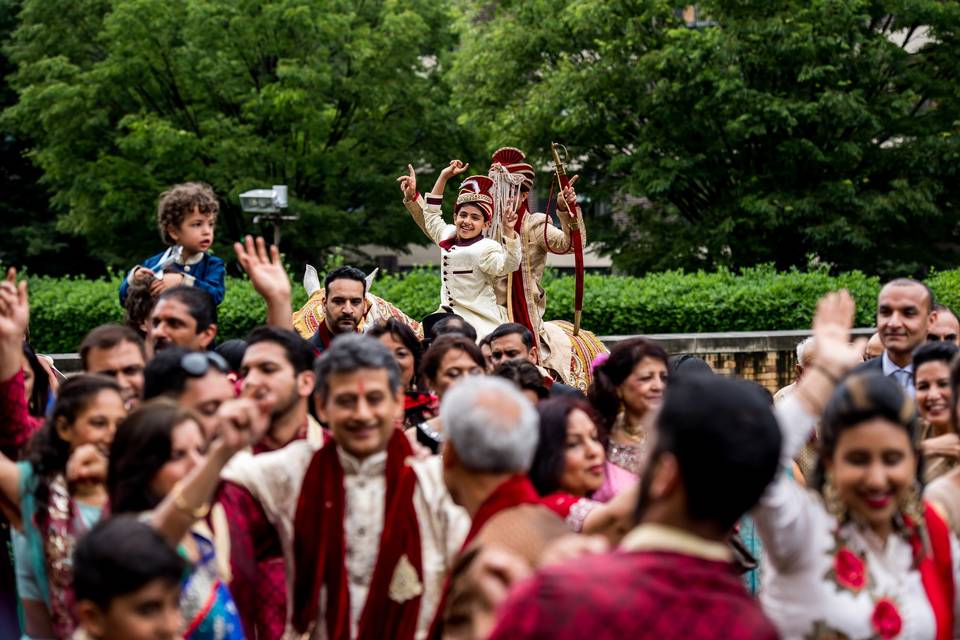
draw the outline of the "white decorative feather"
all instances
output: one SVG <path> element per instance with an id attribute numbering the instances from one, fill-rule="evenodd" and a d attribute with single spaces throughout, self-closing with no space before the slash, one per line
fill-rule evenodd
<path id="1" fill-rule="evenodd" d="M 317 291 L 320 290 L 321 286 L 319 276 L 315 268 L 311 264 L 306 264 L 305 273 L 303 279 L 303 285 L 309 298 L 311 296 Z"/>

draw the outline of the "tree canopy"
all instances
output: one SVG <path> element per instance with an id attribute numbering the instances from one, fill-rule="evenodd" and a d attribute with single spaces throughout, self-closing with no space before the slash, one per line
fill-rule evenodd
<path id="1" fill-rule="evenodd" d="M 85 236 L 107 264 L 126 268 L 158 248 L 159 240 L 154 221 L 157 195 L 174 183 L 200 179 L 213 185 L 223 203 L 218 238 L 222 246 L 253 226 L 239 211 L 238 193 L 250 188 L 287 183 L 298 222 L 286 229 L 285 249 L 297 256 L 314 259 L 328 248 L 371 241 L 397 246 L 420 233 L 407 220 L 394 179 L 408 162 L 422 163 L 424 158 L 445 157 L 469 145 L 448 110 L 448 93 L 442 80 L 443 63 L 454 43 L 447 3 L 428 0 L 370 2 L 289 0 L 23 0 L 17 28 L 5 50 L 19 68 L 12 79 L 20 100 L 6 111 L 5 121 L 33 140 L 32 158 L 41 170 L 61 229 Z"/>
<path id="2" fill-rule="evenodd" d="M 451 81 L 466 123 L 480 128 L 491 145 L 507 138 L 538 150 L 559 139 L 571 149 L 586 177 L 582 190 L 604 206 L 592 207 L 591 236 L 613 252 L 618 263 L 630 271 L 715 265 L 743 266 L 769 261 L 780 267 L 806 264 L 811 254 L 842 269 L 861 268 L 878 274 L 922 273 L 930 266 L 956 265 L 960 112 L 957 75 L 960 5 L 932 0 L 801 0 L 773 3 L 756 0 L 720 0 L 698 4 L 699 22 L 689 25 L 673 3 L 661 0 L 525 0 L 478 5 L 465 23 Z"/>
<path id="3" fill-rule="evenodd" d="M 58 250 L 77 235 L 109 266 L 124 268 L 159 248 L 153 213 L 158 193 L 178 181 L 203 180 L 213 184 L 224 205 L 218 237 L 220 245 L 256 228 L 239 210 L 237 195 L 248 188 L 287 183 L 299 221 L 285 231 L 284 249 L 296 259 L 320 260 L 329 249 L 374 242 L 396 247 L 422 237 L 401 208 L 394 178 L 410 161 L 426 174 L 457 156 L 483 172 L 491 150 L 505 144 L 523 148 L 537 165 L 546 167 L 550 141 L 564 142 L 578 172 L 591 234 L 625 271 L 748 265 L 804 266 L 814 257 L 841 270 L 858 268 L 877 275 L 916 274 L 956 264 L 960 141 L 960 4 L 935 0 L 713 0 L 696 5 L 697 21 L 666 0 L 372 0 L 0 0 L 0 35 L 5 41 L 3 105 L 4 154 L 23 165 L 11 187 L 50 197 L 8 197 L 2 208 L 6 241 L 23 245 L 4 251 L 4 260 L 29 259 L 29 241 L 37 252 Z M 548 174 L 542 174 L 538 190 L 547 192 Z"/>

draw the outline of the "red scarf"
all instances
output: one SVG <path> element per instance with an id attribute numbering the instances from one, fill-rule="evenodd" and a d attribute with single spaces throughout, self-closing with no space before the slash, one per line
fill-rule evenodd
<path id="1" fill-rule="evenodd" d="M 925 503 L 924 518 L 933 556 L 922 552 L 923 545 L 919 531 L 915 530 L 911 540 L 914 547 L 914 552 L 920 556 L 918 568 L 925 591 L 934 613 L 937 627 L 936 640 L 950 640 L 953 636 L 955 587 L 953 573 L 950 540 L 950 530 L 942 518 L 929 504 Z"/>
<path id="2" fill-rule="evenodd" d="M 566 519 L 568 516 L 572 507 L 584 498 L 573 495 L 563 490 L 559 490 L 541 498 L 541 503 L 562 518 Z"/>
<path id="3" fill-rule="evenodd" d="M 344 562 L 346 547 L 344 536 L 345 501 L 344 476 L 335 445 L 329 444 L 316 453 L 307 469 L 298 502 L 295 519 L 294 560 L 293 625 L 299 633 L 307 633 L 317 618 L 321 588 L 326 587 L 326 619 L 327 637 L 331 640 L 349 640 L 351 628 L 348 578 Z M 358 625 L 358 640 L 396 638 L 400 640 L 412 640 L 415 635 L 422 593 L 399 603 L 389 597 L 390 587 L 399 561 L 405 556 L 423 585 L 422 554 L 419 526 L 413 502 L 416 474 L 405 462 L 414 453 L 403 431 L 395 430 L 387 445 L 385 514 L 379 552 L 366 601 Z"/>
<path id="4" fill-rule="evenodd" d="M 435 394 L 415 391 L 407 391 L 404 397 L 404 411 L 421 408 L 436 411 L 438 403 L 438 399 Z"/>
<path id="5" fill-rule="evenodd" d="M 438 244 L 441 248 L 447 251 L 451 250 L 455 246 L 469 246 L 478 242 L 484 238 L 482 233 L 467 240 L 461 240 L 458 236 L 454 236 L 448 239 L 440 241 Z"/>
<path id="6" fill-rule="evenodd" d="M 483 528 L 493 517 L 502 511 L 525 504 L 538 504 L 542 500 L 526 475 L 515 475 L 505 481 L 495 489 L 481 505 L 472 519 L 471 527 L 461 548 L 460 553 L 465 551 Z M 432 640 L 438 640 L 442 637 L 443 617 L 450 586 L 448 577 L 445 582 L 439 603 L 428 637 Z"/>
<path id="7" fill-rule="evenodd" d="M 325 317 L 319 324 L 317 332 L 317 339 L 324 351 L 329 347 L 333 339 L 333 335 L 327 325 Z"/>

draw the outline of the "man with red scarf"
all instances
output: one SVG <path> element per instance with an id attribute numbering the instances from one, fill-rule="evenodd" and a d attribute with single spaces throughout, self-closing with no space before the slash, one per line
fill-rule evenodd
<path id="1" fill-rule="evenodd" d="M 403 410 L 403 392 L 399 371 L 391 352 L 375 339 L 357 335 L 338 335 L 317 363 L 317 409 L 333 436 L 320 446 L 307 440 L 297 441 L 280 450 L 244 459 L 246 486 L 260 502 L 279 535 L 284 552 L 289 593 L 287 630 L 313 638 L 348 639 L 394 638 L 408 640 L 427 630 L 439 600 L 442 580 L 462 542 L 469 524 L 467 514 L 453 503 L 443 484 L 439 457 L 415 461 L 409 442 L 397 425 Z"/>
<path id="2" fill-rule="evenodd" d="M 560 517 L 544 506 L 526 474 L 531 464 L 539 438 L 539 421 L 536 410 L 514 385 L 500 378 L 479 377 L 466 384 L 454 386 L 444 397 L 439 414 L 447 435 L 443 451 L 444 481 L 453 499 L 470 513 L 472 520 L 470 530 L 448 580 L 430 635 L 431 639 L 443 637 L 482 637 L 480 618 L 491 618 L 490 604 L 467 575 L 472 563 L 482 549 L 489 546 L 508 550 L 531 569 L 536 567 L 547 543 L 570 533 Z"/>

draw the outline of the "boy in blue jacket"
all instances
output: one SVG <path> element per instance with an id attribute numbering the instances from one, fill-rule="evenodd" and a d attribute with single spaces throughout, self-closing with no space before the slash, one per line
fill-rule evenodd
<path id="1" fill-rule="evenodd" d="M 119 292 L 121 304 L 124 304 L 129 286 L 135 283 L 147 284 L 154 299 L 167 288 L 182 285 L 195 286 L 207 291 L 219 306 L 225 295 L 224 273 L 224 261 L 207 253 L 213 241 L 216 221 L 219 211 L 219 204 L 211 187 L 204 183 L 190 182 L 177 185 L 160 195 L 157 216 L 158 227 L 163 241 L 169 246 L 166 250 L 151 257 L 132 269 L 122 283 Z"/>

